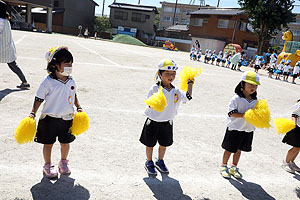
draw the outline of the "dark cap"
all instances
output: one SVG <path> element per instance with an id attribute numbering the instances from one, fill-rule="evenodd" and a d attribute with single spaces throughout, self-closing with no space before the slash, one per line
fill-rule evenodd
<path id="1" fill-rule="evenodd" d="M 4 1 L 0 0 L 0 18 L 7 18 L 8 16 L 8 14 L 6 10 L 7 9 L 7 5 Z"/>

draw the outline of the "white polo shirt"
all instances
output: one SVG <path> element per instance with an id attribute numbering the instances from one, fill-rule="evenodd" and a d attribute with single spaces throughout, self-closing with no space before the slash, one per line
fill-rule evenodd
<path id="1" fill-rule="evenodd" d="M 44 106 L 42 110 L 42 115 L 48 115 L 52 117 L 61 118 L 65 120 L 71 120 L 74 114 L 74 106 L 76 90 L 76 86 L 75 82 L 71 76 L 64 82 L 56 78 L 56 76 L 52 74 L 49 74 L 40 85 L 39 89 L 37 91 L 36 96 L 36 100 L 40 101 L 44 101 Z"/>
<path id="2" fill-rule="evenodd" d="M 284 65 L 283 70 L 283 72 L 289 72 L 291 68 L 292 69 L 293 68 L 289 65 Z"/>
<path id="3" fill-rule="evenodd" d="M 278 70 L 283 70 L 284 64 L 280 64 L 277 66 Z"/>
<path id="4" fill-rule="evenodd" d="M 300 128 L 300 102 L 298 102 L 298 103 L 292 106 L 293 112 L 292 111 L 292 116 L 295 116 L 296 118 L 296 122 L 297 126 L 299 126 Z"/>
<path id="5" fill-rule="evenodd" d="M 254 100 L 254 99 L 250 101 L 247 99 L 239 96 L 238 94 L 234 95 L 230 102 L 228 110 L 228 115 L 226 124 L 229 130 L 236 130 L 240 131 L 251 132 L 255 130 L 255 126 L 254 126 L 248 122 L 243 118 L 240 118 L 230 117 L 228 116 L 234 113 L 244 113 L 249 109 L 253 109 L 257 102 L 257 100 Z"/>
<path id="6" fill-rule="evenodd" d="M 295 65 L 293 70 L 293 74 L 298 74 L 300 71 L 300 66 L 299 65 Z"/>
<path id="7" fill-rule="evenodd" d="M 177 115 L 178 108 L 181 101 L 185 104 L 188 100 L 187 95 L 186 97 L 186 92 L 182 91 L 178 88 L 173 86 L 170 90 L 168 90 L 164 88 L 162 90 L 165 96 L 167 101 L 167 105 L 162 112 L 158 112 L 148 106 L 147 107 L 145 111 L 145 115 L 152 120 L 159 122 L 163 122 L 171 120 Z M 157 92 L 159 88 L 159 84 L 154 84 L 150 89 L 148 93 L 147 98 L 152 97 L 153 93 Z"/>

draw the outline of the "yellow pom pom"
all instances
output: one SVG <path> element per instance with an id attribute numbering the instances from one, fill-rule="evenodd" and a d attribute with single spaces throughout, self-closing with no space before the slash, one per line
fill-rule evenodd
<path id="1" fill-rule="evenodd" d="M 276 118 L 274 121 L 275 127 L 278 134 L 284 134 L 295 128 L 296 125 L 293 120 L 286 118 Z"/>
<path id="2" fill-rule="evenodd" d="M 14 137 L 16 141 L 18 144 L 22 144 L 32 142 L 35 136 L 36 132 L 36 122 L 33 118 L 29 117 L 26 117 L 21 121 L 19 125 L 15 131 Z"/>
<path id="3" fill-rule="evenodd" d="M 271 127 L 270 123 L 271 117 L 269 108 L 266 100 L 258 100 L 257 103 L 253 109 L 250 109 L 245 112 L 244 116 L 245 120 L 253 125 L 258 128 L 269 128 Z"/>
<path id="4" fill-rule="evenodd" d="M 184 67 L 180 74 L 180 81 L 181 81 L 180 85 L 180 89 L 186 91 L 187 91 L 188 87 L 188 83 L 187 85 L 188 80 L 194 80 L 194 78 L 200 75 L 202 71 L 202 68 L 196 67 L 184 66 Z"/>
<path id="5" fill-rule="evenodd" d="M 77 112 L 74 117 L 72 124 L 72 127 L 70 129 L 71 134 L 74 134 L 72 135 L 77 136 L 88 130 L 89 126 L 89 119 L 88 115 L 84 112 Z"/>
<path id="6" fill-rule="evenodd" d="M 167 101 L 165 96 L 162 90 L 162 87 L 160 86 L 159 90 L 146 100 L 145 99 L 145 104 L 149 106 L 153 109 L 158 112 L 162 112 L 167 105 Z"/>

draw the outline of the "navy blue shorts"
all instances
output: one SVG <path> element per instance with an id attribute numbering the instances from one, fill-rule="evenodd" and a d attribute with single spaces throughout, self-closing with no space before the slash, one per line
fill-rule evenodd
<path id="1" fill-rule="evenodd" d="M 222 148 L 230 152 L 234 153 L 238 151 L 239 150 L 249 152 L 252 150 L 253 132 L 249 132 L 233 130 L 228 130 L 228 128 L 227 127 L 226 131 L 222 144 Z"/>

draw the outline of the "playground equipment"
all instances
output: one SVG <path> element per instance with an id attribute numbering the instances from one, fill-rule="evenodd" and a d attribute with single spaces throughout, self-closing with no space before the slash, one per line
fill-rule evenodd
<path id="1" fill-rule="evenodd" d="M 224 53 L 227 52 L 227 53 L 231 53 L 233 55 L 239 52 L 242 52 L 242 48 L 239 44 L 235 44 L 231 43 L 231 44 L 226 45 L 224 49 Z"/>
<path id="2" fill-rule="evenodd" d="M 285 40 L 283 51 L 278 55 L 277 62 L 278 65 L 283 58 L 285 61 L 290 60 L 292 61 L 290 65 L 293 67 L 294 67 L 297 61 L 300 61 L 300 42 L 294 41 L 293 40 L 293 35 L 291 31 L 286 31 L 282 37 L 283 40 Z"/>
<path id="3" fill-rule="evenodd" d="M 174 51 L 178 51 L 178 50 L 175 46 L 175 44 L 174 46 L 170 40 L 168 40 L 164 42 L 166 43 L 164 44 L 163 45 L 163 49 L 168 50 Z"/>

